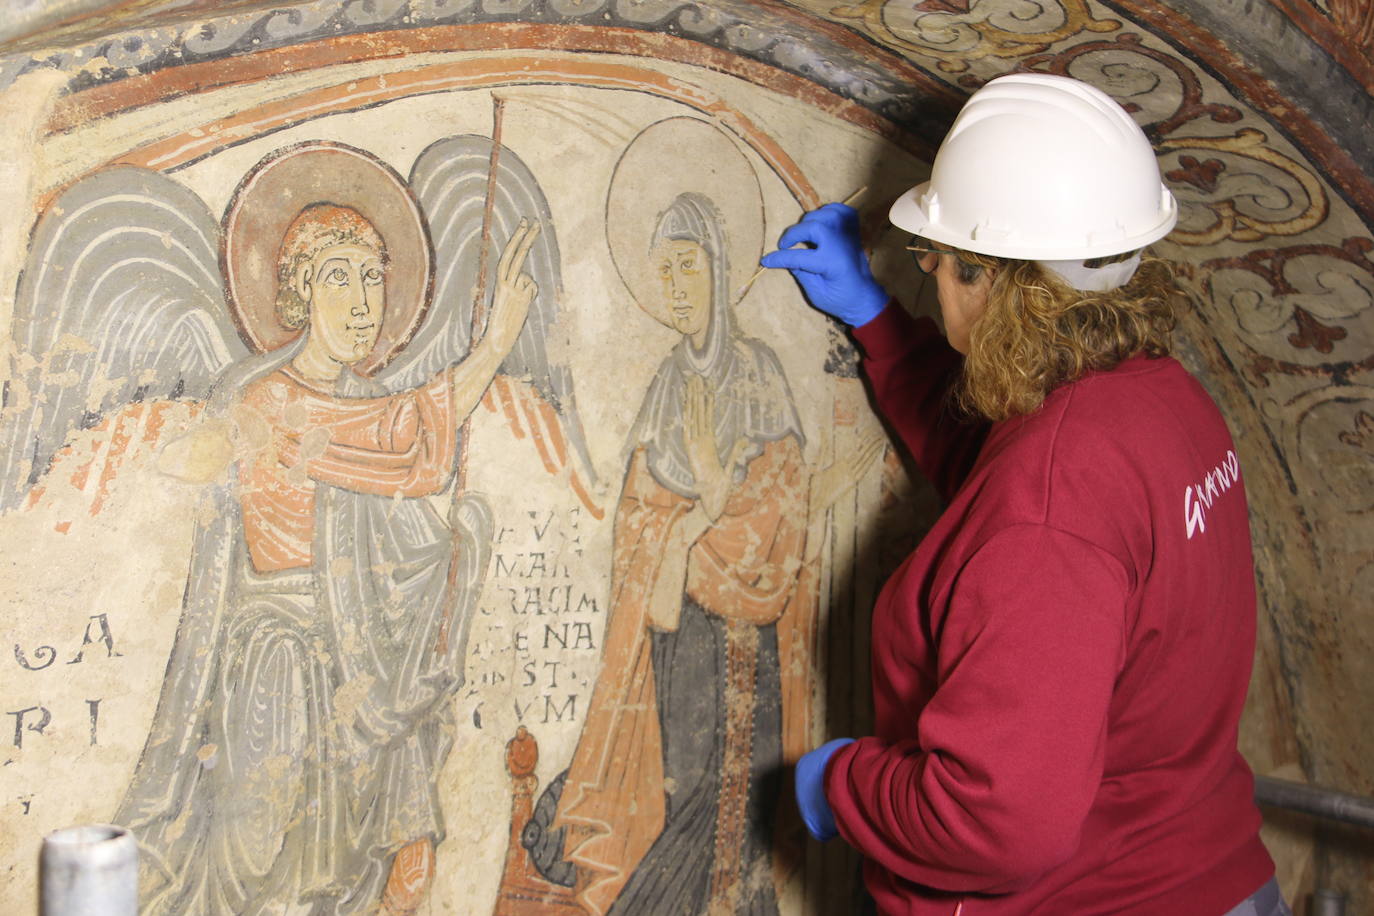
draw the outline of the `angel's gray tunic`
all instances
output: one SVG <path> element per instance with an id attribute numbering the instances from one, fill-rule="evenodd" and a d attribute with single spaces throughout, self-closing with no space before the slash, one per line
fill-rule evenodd
<path id="1" fill-rule="evenodd" d="M 229 481 L 206 494 L 194 545 L 183 609 L 152 729 L 117 819 L 137 834 L 143 853 L 142 910 L 145 914 L 246 914 L 281 911 L 284 904 L 306 903 L 314 913 L 354 913 L 376 907 L 395 851 L 416 839 L 442 840 L 444 827 L 435 781 L 454 740 L 450 697 L 460 683 L 467 619 L 481 582 L 491 523 L 484 506 L 470 497 L 455 514 L 459 527 L 453 532 L 423 499 L 392 499 L 317 483 L 312 566 L 263 574 L 253 569 L 245 540 L 235 467 Z M 289 352 L 239 365 L 219 390 L 233 393 L 285 365 Z M 368 381 L 346 372 L 337 394 L 358 397 L 382 394 Z M 447 616 L 450 629 L 444 654 L 434 651 Z"/>

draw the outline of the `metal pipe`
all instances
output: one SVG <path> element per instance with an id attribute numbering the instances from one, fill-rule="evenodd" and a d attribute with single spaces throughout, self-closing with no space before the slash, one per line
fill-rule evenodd
<path id="1" fill-rule="evenodd" d="M 44 839 L 40 855 L 40 916 L 137 916 L 138 853 L 135 838 L 124 828 L 111 825 L 91 825 L 68 828 L 54 832 Z"/>
<path id="2" fill-rule="evenodd" d="M 1339 791 L 1310 786 L 1299 782 L 1260 776 L 1256 778 L 1255 797 L 1258 804 L 1293 810 L 1317 816 L 1374 829 L 1374 799 L 1367 798 Z"/>

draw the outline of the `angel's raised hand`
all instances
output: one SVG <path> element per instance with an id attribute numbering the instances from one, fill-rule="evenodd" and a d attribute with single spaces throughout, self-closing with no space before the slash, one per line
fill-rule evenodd
<path id="1" fill-rule="evenodd" d="M 538 291 L 538 285 L 523 269 L 530 250 L 541 231 L 541 224 L 522 218 L 503 250 L 498 263 L 492 313 L 488 326 L 487 335 L 495 335 L 495 341 L 504 348 L 513 344 L 528 314 L 529 307 Z"/>

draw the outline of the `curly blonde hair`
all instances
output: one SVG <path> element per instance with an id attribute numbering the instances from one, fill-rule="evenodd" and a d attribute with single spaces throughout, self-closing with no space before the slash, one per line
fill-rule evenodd
<path id="1" fill-rule="evenodd" d="M 278 291 L 275 314 L 283 327 L 296 331 L 308 323 L 309 305 L 297 292 L 293 279 L 297 269 L 314 258 L 328 246 L 350 242 L 365 245 L 377 250 L 384 264 L 388 261 L 385 244 L 379 232 L 362 214 L 353 208 L 326 202 L 307 205 L 290 223 L 284 233 L 278 256 Z"/>
<path id="2" fill-rule="evenodd" d="M 1186 298 L 1168 261 L 1146 256 L 1128 284 L 1106 292 L 1077 291 L 1036 262 L 996 258 L 958 250 L 958 282 L 975 282 L 982 271 L 992 270 L 986 308 L 971 327 L 963 374 L 954 392 L 958 404 L 969 413 L 995 421 L 1035 411 L 1053 389 L 1095 370 L 1109 370 L 1132 355 L 1167 356 L 1177 309 Z M 1117 259 L 1100 259 L 1097 264 Z"/>

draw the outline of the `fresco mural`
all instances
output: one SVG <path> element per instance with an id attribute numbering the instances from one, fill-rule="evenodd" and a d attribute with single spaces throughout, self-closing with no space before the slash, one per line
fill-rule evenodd
<path id="1" fill-rule="evenodd" d="M 501 900 L 501 871 L 480 863 L 507 854 L 506 832 L 470 828 L 509 823 L 511 796 L 500 751 L 517 727 L 532 729 L 567 809 L 551 809 L 566 843 L 547 864 L 586 877 L 545 881 L 589 912 L 659 907 L 683 857 L 699 864 L 685 910 L 779 911 L 779 898 L 800 893 L 801 862 L 776 862 L 775 827 L 799 843 L 798 826 L 777 818 L 783 767 L 813 742 L 821 713 L 811 652 L 837 536 L 853 539 L 864 504 L 903 497 L 845 347 L 825 318 L 779 310 L 800 305 L 795 288 L 770 276 L 748 285 L 770 226 L 786 225 L 819 196 L 781 143 L 705 88 L 643 76 L 651 91 L 629 106 L 600 86 L 466 93 L 461 100 L 402 97 L 370 118 L 298 126 L 158 168 L 127 162 L 95 169 L 47 202 L 31 237 L 12 326 L 23 371 L 11 376 L 6 421 L 6 524 L 49 543 L 107 537 L 149 521 L 141 498 L 155 489 L 175 503 L 164 531 L 132 548 L 159 581 L 180 580 L 178 609 L 161 592 L 150 638 L 126 637 L 147 592 L 119 594 L 87 632 L 115 678 L 126 658 L 152 674 L 131 696 L 103 698 L 84 753 L 108 781 L 99 817 L 133 826 L 143 848 L 142 905 L 147 912 L 412 912 L 461 900 Z M 20 717 L 23 779 L 64 746 L 48 701 Z M 412 117 L 490 130 L 377 140 L 377 127 Z M 571 123 L 568 181 L 530 138 Z M 41 626 L 16 646 L 36 674 L 49 662 Z M 703 685 L 719 694 L 719 720 L 697 721 Z M 602 277 L 574 293 L 562 280 L 569 269 Z M 913 161 L 880 192 L 890 197 L 921 168 Z M 92 562 L 86 586 L 105 588 L 108 564 Z M 55 796 L 36 790 L 28 810 L 52 811 Z M 705 155 L 663 171 L 685 145 Z M 619 749 L 632 737 L 634 766 Z"/>
<path id="2" fill-rule="evenodd" d="M 1111 92 L 1147 129 L 1184 218 L 1159 251 L 1186 264 L 1198 306 L 1182 322 L 1177 349 L 1227 412 L 1251 486 L 1263 625 L 1242 749 L 1259 772 L 1374 793 L 1356 686 L 1374 683 L 1374 638 L 1353 611 L 1370 588 L 1374 195 L 1362 126 L 1374 115 L 1369 13 L 1358 2 L 1263 0 L 1242 16 L 1239 0 L 873 0 L 774 4 L 524 0 L 488 6 L 430 0 L 140 1 L 73 5 L 73 17 L 0 46 L 0 108 L 18 129 L 1 139 L 0 226 L 0 342 L 5 346 L 0 501 L 6 663 L 0 664 L 7 728 L 0 787 L 0 897 L 29 900 L 37 837 L 68 822 L 135 821 L 144 844 L 147 906 L 225 912 L 319 907 L 341 912 L 642 912 L 671 879 L 689 911 L 832 912 L 852 905 L 853 859 L 805 845 L 777 799 L 777 769 L 816 738 L 863 728 L 867 607 L 884 571 L 939 507 L 907 474 L 868 410 L 848 342 L 775 275 L 745 286 L 760 249 L 805 209 L 858 189 L 879 272 L 916 309 L 900 241 L 883 233 L 887 201 L 915 181 L 965 94 L 1015 68 L 1070 74 Z M 1374 900 L 1374 862 L 1348 841 L 1278 818 L 1266 830 L 1290 898 L 1322 882 Z M 683 712 L 684 686 L 718 696 L 710 722 Z"/>

